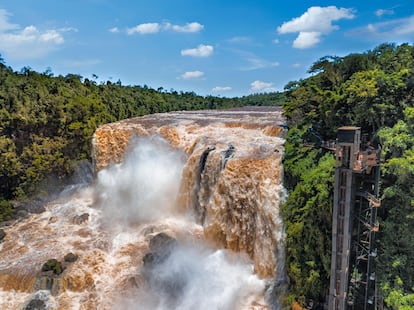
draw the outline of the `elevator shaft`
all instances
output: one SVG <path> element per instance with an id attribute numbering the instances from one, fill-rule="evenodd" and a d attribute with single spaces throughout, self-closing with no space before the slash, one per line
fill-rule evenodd
<path id="1" fill-rule="evenodd" d="M 376 256 L 375 237 L 378 227 L 376 216 L 380 201 L 378 197 L 379 171 L 379 157 L 380 149 L 376 149 L 363 141 L 361 144 L 361 136 L 360 127 L 339 127 L 336 145 L 336 157 L 332 235 L 331 278 L 330 277 L 329 304 L 329 310 L 356 309 L 375 309 L 375 260 Z"/>

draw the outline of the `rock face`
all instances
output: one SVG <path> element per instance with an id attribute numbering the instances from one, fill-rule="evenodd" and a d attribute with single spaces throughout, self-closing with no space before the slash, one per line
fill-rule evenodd
<path id="1" fill-rule="evenodd" d="M 3 229 L 0 229 L 0 243 L 3 241 L 6 236 L 6 234 Z"/>
<path id="2" fill-rule="evenodd" d="M 284 121 L 280 108 L 257 107 L 217 111 L 178 112 L 150 115 L 100 126 L 95 133 L 93 143 L 94 168 L 98 171 L 112 164 L 119 163 L 128 151 L 128 146 L 136 136 L 158 134 L 165 138 L 172 147 L 180 149 L 188 156 L 181 180 L 181 188 L 177 204 L 178 209 L 193 212 L 199 224 L 203 225 L 205 237 L 214 244 L 234 251 L 247 253 L 254 262 L 256 273 L 265 278 L 276 276 L 276 264 L 278 255 L 282 256 L 281 243 L 283 236 L 283 229 L 279 214 L 279 203 L 283 194 L 282 180 L 283 176 L 282 162 L 283 148 Z"/>
<path id="3" fill-rule="evenodd" d="M 177 240 L 172 237 L 164 233 L 160 233 L 151 238 L 149 244 L 150 252 L 144 256 L 143 261 L 144 268 L 150 268 L 157 264 L 161 263 L 166 260 L 171 253 L 177 245 Z"/>

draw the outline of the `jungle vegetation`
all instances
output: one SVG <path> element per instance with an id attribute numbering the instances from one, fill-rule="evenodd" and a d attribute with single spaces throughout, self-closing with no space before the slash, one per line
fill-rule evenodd
<path id="1" fill-rule="evenodd" d="M 290 82 L 285 87 L 286 103 L 284 107 L 289 126 L 284 159 L 285 179 L 290 195 L 283 208 L 287 237 L 287 270 L 290 281 L 290 302 L 295 299 L 303 305 L 312 300 L 315 304 L 322 304 L 329 290 L 331 243 L 331 225 L 333 198 L 334 158 L 330 152 L 317 147 L 318 141 L 335 139 L 337 127 L 348 125 L 359 126 L 371 139 L 373 143 L 379 143 L 382 147 L 380 192 L 382 203 L 379 213 L 380 230 L 378 235 L 377 282 L 380 303 L 387 309 L 413 309 L 414 305 L 414 122 L 414 47 L 409 44 L 398 45 L 386 43 L 366 52 L 351 54 L 343 57 L 327 56 L 316 61 L 309 70 L 309 78 Z M 312 142 L 316 147 L 312 147 L 303 141 Z"/>
<path id="2" fill-rule="evenodd" d="M 74 74 L 54 76 L 50 69 L 42 73 L 37 72 L 26 66 L 17 72 L 7 65 L 0 54 L 0 221 L 11 218 L 13 211 L 12 202 L 44 197 L 53 191 L 57 191 L 70 181 L 73 174 L 80 162 L 90 160 L 91 138 L 96 128 L 101 124 L 147 114 L 181 110 L 220 109 L 246 105 L 283 105 L 284 93 L 253 94 L 239 98 L 228 98 L 212 96 L 199 96 L 192 92 L 176 91 L 172 89 L 168 91 L 161 87 L 156 90 L 146 86 L 124 86 L 120 80 L 115 83 L 110 81 L 97 83 L 95 74 L 90 79 Z"/>

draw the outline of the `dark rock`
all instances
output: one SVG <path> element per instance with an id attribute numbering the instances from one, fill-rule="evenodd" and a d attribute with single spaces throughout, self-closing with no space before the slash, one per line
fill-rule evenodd
<path id="1" fill-rule="evenodd" d="M 89 219 L 89 214 L 87 213 L 83 213 L 83 214 L 75 216 L 72 221 L 75 224 L 79 225 L 84 223 L 88 221 Z"/>
<path id="2" fill-rule="evenodd" d="M 47 309 L 45 301 L 37 299 L 33 299 L 22 309 L 25 310 L 45 310 Z"/>
<path id="3" fill-rule="evenodd" d="M 42 290 L 36 292 L 31 299 L 22 309 L 23 310 L 44 310 L 49 308 L 48 306 L 48 302 L 50 298 L 50 292 Z"/>
<path id="4" fill-rule="evenodd" d="M 148 226 L 150 227 L 146 227 L 142 230 L 142 234 L 145 236 L 146 236 L 150 234 L 154 233 L 155 229 L 153 226 Z"/>
<path id="5" fill-rule="evenodd" d="M 156 260 L 156 256 L 153 253 L 149 252 L 151 253 L 146 253 L 144 257 L 143 258 L 143 262 L 144 266 L 149 267 L 147 266 L 152 266 Z"/>
<path id="6" fill-rule="evenodd" d="M 149 247 L 151 252 L 157 254 L 161 256 L 168 256 L 177 245 L 177 240 L 174 238 L 170 236 L 165 233 L 160 233 L 151 238 L 151 239 L 149 243 Z"/>
<path id="7" fill-rule="evenodd" d="M 28 212 L 34 214 L 38 214 L 43 212 L 47 210 L 45 209 L 44 205 L 48 202 L 46 200 L 38 199 L 33 199 L 26 203 L 24 203 L 21 207 Z"/>
<path id="8" fill-rule="evenodd" d="M 71 253 L 69 253 L 64 256 L 64 261 L 67 262 L 74 262 L 78 259 L 78 255 Z"/>
<path id="9" fill-rule="evenodd" d="M 177 270 L 171 270 L 168 272 L 160 272 L 160 270 L 169 270 L 168 261 L 173 251 L 177 249 L 178 243 L 176 239 L 164 233 L 159 233 L 152 238 L 149 243 L 150 252 L 143 257 L 143 267 L 141 271 L 144 280 L 149 287 L 167 298 L 170 308 L 176 308 L 172 305 L 181 297 L 186 285 L 186 280 L 178 274 L 181 270 L 177 274 Z"/>
<path id="10" fill-rule="evenodd" d="M 231 144 L 229 144 L 227 150 L 221 152 L 221 157 L 220 170 L 224 170 L 226 166 L 229 159 L 233 157 L 235 151 L 235 147 Z"/>
<path id="11" fill-rule="evenodd" d="M 6 234 L 3 229 L 0 229 L 0 243 L 3 242 L 6 235 Z"/>
<path id="12" fill-rule="evenodd" d="M 175 309 L 179 301 L 184 293 L 189 282 L 189 275 L 193 274 L 194 271 L 184 262 L 174 259 L 174 251 L 180 251 L 178 243 L 176 239 L 164 233 L 159 233 L 152 238 L 149 243 L 150 252 L 143 257 L 143 267 L 140 271 L 146 286 L 164 298 L 169 309 Z"/>
<path id="13" fill-rule="evenodd" d="M 23 209 L 19 210 L 18 210 L 16 214 L 17 217 L 21 219 L 24 219 L 28 217 L 29 215 L 28 211 L 27 211 Z"/>
<path id="14" fill-rule="evenodd" d="M 156 265 L 161 263 L 166 260 L 177 245 L 177 240 L 174 238 L 164 233 L 160 233 L 151 238 L 149 244 L 150 252 L 146 254 L 143 258 L 143 263 L 145 268 L 152 268 Z"/>

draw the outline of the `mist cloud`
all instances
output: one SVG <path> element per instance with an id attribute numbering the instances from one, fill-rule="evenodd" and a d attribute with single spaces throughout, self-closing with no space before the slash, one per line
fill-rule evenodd
<path id="1" fill-rule="evenodd" d="M 249 296 L 260 296 L 264 291 L 266 283 L 253 274 L 253 267 L 239 258 L 231 257 L 227 251 L 223 250 L 214 251 L 201 247 L 181 245 L 177 247 L 165 261 L 154 269 L 146 287 L 144 286 L 128 299 L 124 299 L 117 304 L 121 303 L 124 309 L 131 310 L 135 309 L 138 303 L 142 309 L 170 310 L 189 309 L 209 310 L 214 309 L 244 309 L 250 303 Z"/>
<path id="2" fill-rule="evenodd" d="M 154 220 L 166 214 L 173 208 L 179 188 L 183 166 L 183 154 L 179 151 L 171 149 L 167 142 L 159 136 L 138 137 L 126 154 L 124 162 L 98 172 L 96 188 L 97 201 L 102 209 L 105 221 L 114 224 L 126 224 Z"/>

